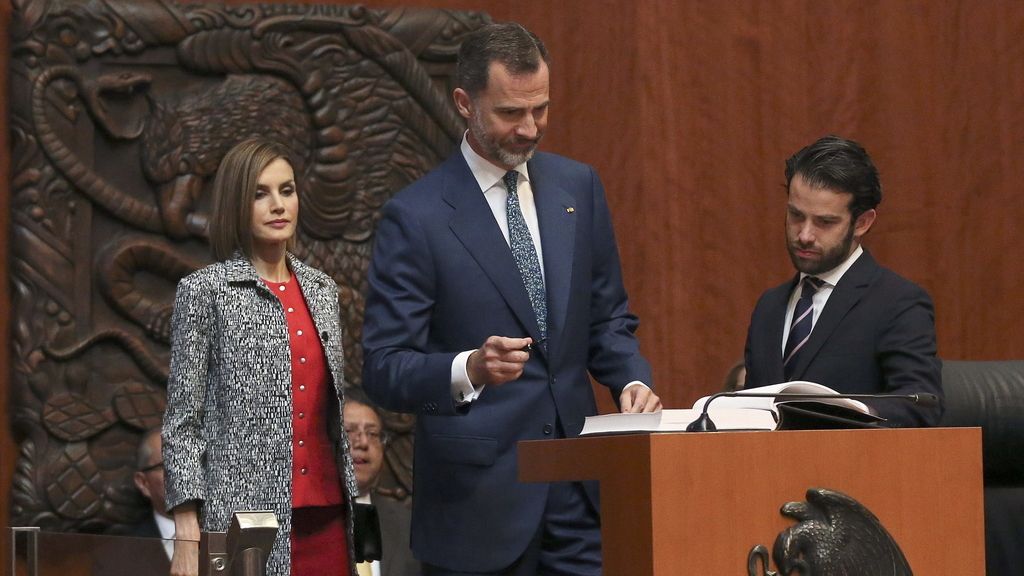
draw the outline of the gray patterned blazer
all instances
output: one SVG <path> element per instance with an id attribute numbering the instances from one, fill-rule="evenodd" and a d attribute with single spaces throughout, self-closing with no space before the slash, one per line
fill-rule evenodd
<path id="1" fill-rule="evenodd" d="M 237 253 L 232 259 L 210 265 L 180 280 L 172 316 L 172 345 L 167 407 L 163 424 L 163 452 L 166 474 L 166 502 L 168 510 L 188 501 L 199 501 L 201 528 L 205 531 L 225 531 L 235 510 L 274 510 L 280 527 L 267 568 L 267 575 L 288 575 L 290 568 L 292 441 L 292 389 L 289 338 L 282 304 L 260 279 L 250 261 Z M 337 284 L 327 275 L 306 265 L 289 253 L 288 261 L 301 287 L 324 348 L 337 395 L 337 415 L 332 413 L 330 436 L 336 440 L 338 469 L 343 471 L 349 511 L 349 557 L 353 559 L 351 503 L 358 493 L 347 438 L 340 421 L 343 404 L 343 360 Z"/>

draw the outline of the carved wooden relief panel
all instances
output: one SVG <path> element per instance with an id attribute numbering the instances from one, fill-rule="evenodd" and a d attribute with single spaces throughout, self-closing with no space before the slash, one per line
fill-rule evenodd
<path id="1" fill-rule="evenodd" d="M 296 254 L 331 274 L 341 287 L 348 383 L 359 385 L 362 361 L 359 345 L 366 272 L 377 211 L 391 195 L 441 161 L 461 136 L 463 123 L 450 104 L 448 83 L 460 37 L 486 20 L 481 14 L 433 10 L 372 10 L 360 7 L 274 5 L 254 6 L 185 5 L 166 0 L 16 0 L 11 33 L 11 150 L 12 420 L 20 450 L 12 496 L 12 523 L 56 529 L 95 530 L 136 519 L 142 509 L 130 481 L 140 431 L 159 424 L 165 403 L 170 313 L 177 279 L 210 262 L 206 234 L 211 178 L 228 147 L 248 135 L 269 135 L 290 143 L 302 160 L 297 168 L 303 213 Z M 389 485 L 400 492 L 411 487 L 412 423 L 409 416 L 389 415 L 386 424 L 397 439 L 388 451 Z"/>

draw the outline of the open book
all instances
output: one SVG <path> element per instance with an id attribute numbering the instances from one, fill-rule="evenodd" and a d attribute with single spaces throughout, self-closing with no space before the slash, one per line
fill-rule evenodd
<path id="1" fill-rule="evenodd" d="M 846 398 L 827 398 L 799 399 L 752 396 L 747 394 L 806 394 L 839 395 L 836 391 L 820 384 L 803 381 L 792 381 L 738 392 L 736 397 L 719 397 L 711 404 L 708 414 L 718 430 L 826 429 L 876 427 L 884 420 L 873 413 L 862 401 Z M 658 413 L 642 414 L 610 414 L 587 417 L 581 435 L 645 432 L 683 432 L 690 423 L 699 418 L 705 404 L 711 396 L 705 396 L 696 401 L 691 409 L 665 409 Z"/>

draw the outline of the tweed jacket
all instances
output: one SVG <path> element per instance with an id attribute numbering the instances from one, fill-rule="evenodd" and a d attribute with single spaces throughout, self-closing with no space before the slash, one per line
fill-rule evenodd
<path id="1" fill-rule="evenodd" d="M 290 544 L 292 489 L 292 387 L 289 339 L 284 311 L 278 299 L 260 279 L 250 261 L 237 252 L 231 259 L 210 265 L 179 281 L 172 317 L 172 344 L 167 406 L 163 424 L 163 452 L 166 474 L 166 503 L 169 510 L 185 502 L 199 501 L 201 528 L 205 531 L 227 531 L 232 513 L 237 510 L 273 510 L 280 526 L 267 567 L 267 575 L 287 575 L 290 570 Z M 353 558 L 351 509 L 357 490 L 347 437 L 342 428 L 343 388 L 343 360 L 337 284 L 327 275 L 307 266 L 289 253 L 288 262 L 299 283 L 323 346 L 336 394 L 336 414 L 330 414 L 330 437 L 335 440 L 338 468 L 343 474 L 348 506 L 349 559 Z"/>

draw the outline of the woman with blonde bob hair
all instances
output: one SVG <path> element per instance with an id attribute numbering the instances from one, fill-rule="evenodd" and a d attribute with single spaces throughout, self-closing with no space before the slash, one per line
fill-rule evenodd
<path id="1" fill-rule="evenodd" d="M 167 509 L 173 514 L 176 536 L 171 573 L 176 576 L 197 574 L 200 525 L 204 531 L 226 531 L 234 511 L 272 510 L 280 527 L 267 564 L 267 575 L 348 575 L 354 572 L 352 541 L 352 504 L 357 493 L 352 461 L 342 422 L 343 359 L 337 285 L 329 276 L 302 263 L 287 250 L 294 244 L 299 214 L 299 196 L 289 149 L 266 139 L 249 139 L 235 146 L 224 156 L 215 178 L 210 237 L 215 263 L 185 277 L 178 285 L 172 319 L 172 345 L 167 407 L 162 430 Z"/>

